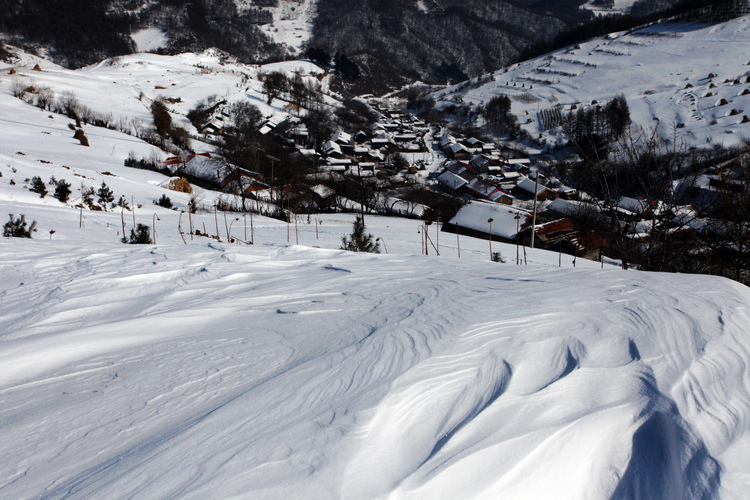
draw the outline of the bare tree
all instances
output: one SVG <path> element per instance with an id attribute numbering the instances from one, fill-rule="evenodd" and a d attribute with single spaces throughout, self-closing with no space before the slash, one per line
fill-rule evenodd
<path id="1" fill-rule="evenodd" d="M 47 87 L 42 87 L 37 90 L 36 99 L 37 106 L 43 110 L 48 110 L 51 106 L 54 101 L 55 97 L 55 93 L 51 88 Z"/>

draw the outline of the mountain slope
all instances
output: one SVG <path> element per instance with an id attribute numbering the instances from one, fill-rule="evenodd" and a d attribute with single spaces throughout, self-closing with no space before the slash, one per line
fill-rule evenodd
<path id="1" fill-rule="evenodd" d="M 513 99 L 512 109 L 524 129 L 533 137 L 540 137 L 550 144 L 564 140 L 556 121 L 547 119 L 544 114 L 562 116 L 573 110 L 606 102 L 619 93 L 626 97 L 633 122 L 646 131 L 656 128 L 664 138 L 685 140 L 690 145 L 737 144 L 750 133 L 750 97 L 750 16 L 744 16 L 728 22 L 713 24 L 664 22 L 630 32 L 617 33 L 554 52 L 492 73 L 490 81 L 470 86 L 454 86 L 436 94 L 436 99 L 448 105 L 460 99 L 465 104 L 485 105 L 494 95 L 506 94 Z"/>

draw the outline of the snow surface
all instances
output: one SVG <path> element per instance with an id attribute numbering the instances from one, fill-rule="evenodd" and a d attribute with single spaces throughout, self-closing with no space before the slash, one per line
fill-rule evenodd
<path id="1" fill-rule="evenodd" d="M 139 52 L 150 52 L 166 46 L 168 42 L 168 38 L 162 31 L 157 28 L 146 28 L 130 35 L 136 45 L 136 50 Z"/>
<path id="2" fill-rule="evenodd" d="M 22 214 L 39 224 L 33 239 L 0 239 L 0 498 L 373 498 L 744 498 L 750 489 L 750 331 L 750 294 L 745 287 L 722 278 L 625 271 L 564 255 L 528 249 L 528 265 L 490 262 L 487 241 L 430 230 L 429 256 L 424 256 L 420 221 L 366 215 L 367 228 L 389 254 L 355 254 L 336 249 L 352 227 L 353 215 L 299 216 L 292 224 L 257 216 L 201 210 L 191 218 L 194 226 L 222 240 L 179 234 L 188 231 L 187 194 L 164 190 L 165 176 L 121 165 L 130 150 L 140 157 L 159 155 L 153 147 L 120 132 L 87 126 L 88 149 L 73 140 L 68 120 L 11 98 L 4 85 L 0 102 L 0 214 Z M 48 64 L 35 78 L 79 90 L 79 98 L 121 116 L 132 105 L 133 117 L 148 111 L 122 79 L 146 89 L 170 79 L 185 101 L 203 96 L 191 87 L 232 81 L 232 68 L 205 81 L 171 69 L 216 61 L 209 55 L 162 57 L 142 54 L 70 73 Z M 25 178 L 68 179 L 77 198 L 81 186 L 107 185 L 136 204 L 135 211 L 87 211 L 29 191 Z M 124 245 L 118 240 L 138 222 L 156 229 L 156 245 Z M 208 208 L 222 194 L 202 190 L 198 203 Z M 166 193 L 178 208 L 170 211 L 152 204 Z M 493 242 L 493 249 L 508 257 L 516 247 Z M 255 244 L 227 243 L 228 234 Z"/>
<path id="3" fill-rule="evenodd" d="M 299 52 L 305 43 L 310 40 L 313 28 L 313 23 L 317 7 L 317 0 L 278 0 L 278 6 L 264 9 L 269 10 L 273 13 L 273 22 L 259 27 L 276 42 L 283 44 L 294 51 Z M 245 0 L 236 0 L 238 4 L 252 6 L 252 3 Z"/>
<path id="4" fill-rule="evenodd" d="M 490 74 L 495 80 L 475 88 L 461 90 L 458 85 L 439 92 L 435 96 L 446 104 L 455 99 L 467 103 L 483 105 L 496 95 L 505 94 L 512 98 L 512 108 L 523 128 L 536 137 L 540 136 L 550 144 L 562 141 L 559 128 L 545 129 L 540 112 L 558 109 L 564 117 L 573 106 L 591 106 L 593 101 L 603 104 L 618 94 L 626 96 L 633 122 L 646 131 L 656 128 L 661 136 L 670 140 L 686 141 L 689 145 L 710 146 L 714 144 L 735 145 L 750 135 L 750 121 L 741 124 L 744 116 L 750 117 L 750 93 L 742 95 L 750 86 L 747 81 L 750 71 L 750 15 L 715 25 L 692 23 L 661 23 L 631 32 L 619 33 L 596 39 L 517 64 Z M 725 98 L 729 104 L 719 104 Z"/>

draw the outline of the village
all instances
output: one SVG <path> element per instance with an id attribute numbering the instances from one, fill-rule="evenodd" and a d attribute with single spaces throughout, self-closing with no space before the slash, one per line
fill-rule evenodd
<path id="1" fill-rule="evenodd" d="M 657 246 L 657 233 L 681 240 L 727 240 L 727 228 L 701 213 L 700 208 L 672 196 L 671 203 L 621 195 L 614 199 L 599 199 L 555 176 L 551 155 L 529 154 L 518 142 L 484 141 L 428 121 L 398 106 L 374 101 L 367 103 L 376 117 L 368 127 L 349 131 L 339 127 L 328 135 L 314 138 L 301 114 L 281 112 L 264 116 L 257 124 L 257 136 L 283 144 L 284 152 L 274 154 L 259 147 L 254 168 L 238 167 L 215 153 L 201 152 L 171 157 L 158 166 L 171 176 L 185 177 L 188 181 L 225 192 L 234 199 L 223 208 L 254 211 L 286 220 L 294 215 L 327 212 L 350 212 L 420 218 L 427 224 L 437 223 L 440 230 L 484 239 L 551 250 L 560 253 L 603 262 L 608 256 L 637 264 L 639 257 Z M 733 190 L 730 179 L 736 173 L 731 161 L 692 177 L 690 186 L 676 186 L 682 193 L 697 192 L 703 201 Z M 232 122 L 232 115 L 219 107 L 200 129 L 203 136 L 218 142 Z M 692 252 L 699 267 L 711 264 L 704 248 Z M 592 214 L 599 219 L 592 225 Z"/>
<path id="2" fill-rule="evenodd" d="M 292 213 L 329 212 L 355 212 L 384 214 L 424 219 L 429 223 L 438 222 L 441 230 L 469 236 L 554 250 L 572 255 L 601 260 L 606 240 L 592 231 L 584 232 L 577 229 L 563 201 L 579 199 L 577 190 L 540 173 L 541 158 L 530 157 L 518 148 L 458 135 L 400 109 L 385 109 L 373 105 L 379 117 L 370 130 L 344 131 L 339 129 L 317 148 L 310 148 L 307 127 L 299 119 L 283 114 L 264 118 L 257 129 L 260 135 L 278 134 L 293 151 L 291 158 L 304 158 L 310 169 L 301 183 L 274 186 L 261 173 L 231 166 L 207 152 L 171 157 L 161 164 L 173 176 L 183 176 L 192 182 L 204 183 L 249 201 L 251 209 L 268 213 L 268 207 L 275 204 L 289 212 L 277 212 L 286 218 Z M 202 130 L 203 134 L 220 135 L 223 130 L 222 123 L 230 117 L 219 113 Z M 441 214 L 428 201 L 433 199 L 452 200 L 454 209 Z M 341 192 L 347 181 L 369 189 Z M 409 196 L 420 192 L 420 197 Z"/>

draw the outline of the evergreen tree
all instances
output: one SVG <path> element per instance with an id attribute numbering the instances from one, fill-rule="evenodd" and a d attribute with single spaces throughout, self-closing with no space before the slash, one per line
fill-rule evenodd
<path id="1" fill-rule="evenodd" d="M 91 187 L 82 186 L 82 203 L 90 208 L 92 207 L 93 203 L 93 197 L 95 193 L 94 189 Z"/>
<path id="2" fill-rule="evenodd" d="M 28 189 L 31 191 L 40 194 L 40 198 L 44 198 L 48 192 L 48 191 L 44 182 L 39 176 L 34 176 L 31 180 L 31 187 Z"/>
<path id="3" fill-rule="evenodd" d="M 157 201 L 157 200 L 154 201 L 154 205 L 155 204 L 162 207 L 170 209 L 173 208 L 173 204 L 171 200 L 166 194 L 162 194 L 161 198 Z"/>
<path id="4" fill-rule="evenodd" d="M 353 224 L 353 230 L 351 234 L 342 238 L 342 245 L 340 249 L 357 252 L 361 252 L 380 253 L 378 243 L 373 241 L 373 236 L 370 234 L 365 232 L 365 225 L 363 216 L 357 216 Z"/>
<path id="5" fill-rule="evenodd" d="M 67 203 L 68 200 L 71 193 L 70 184 L 64 180 L 60 178 L 55 184 L 55 188 L 54 197 L 63 203 Z"/>
<path id="6" fill-rule="evenodd" d="M 15 219 L 13 214 L 9 214 L 10 220 L 4 226 L 3 237 L 21 237 L 30 238 L 32 237 L 31 233 L 36 231 L 36 221 L 33 221 L 31 225 L 27 228 L 27 224 L 25 220 L 25 215 L 21 215 L 19 218 Z"/>
<path id="7" fill-rule="evenodd" d="M 114 202 L 114 196 L 112 191 L 103 181 L 100 188 L 97 191 L 98 203 L 104 207 L 108 203 Z"/>
<path id="8" fill-rule="evenodd" d="M 138 223 L 136 229 L 131 229 L 130 234 L 129 240 L 123 236 L 122 241 L 123 243 L 138 244 L 149 244 L 153 242 L 150 235 L 150 228 L 146 225 Z"/>

